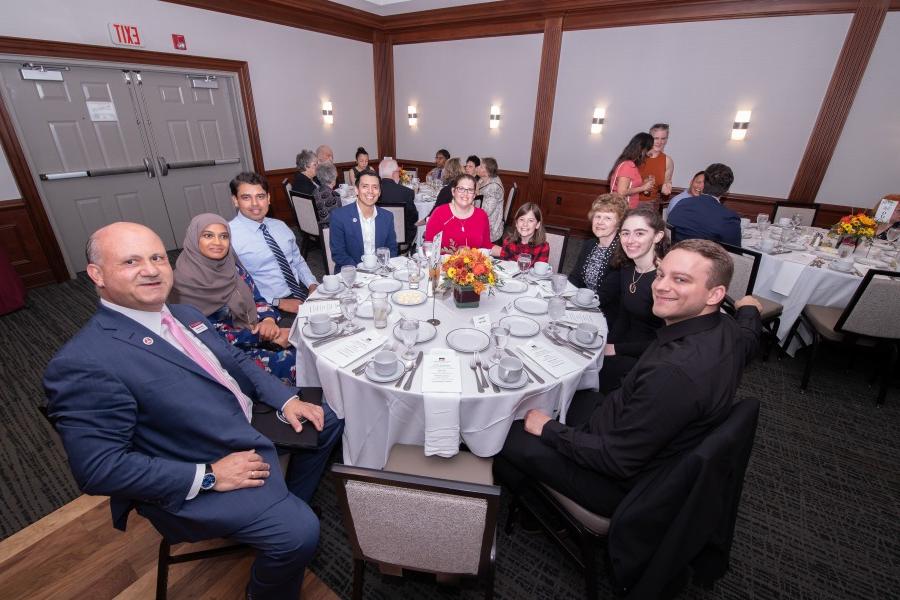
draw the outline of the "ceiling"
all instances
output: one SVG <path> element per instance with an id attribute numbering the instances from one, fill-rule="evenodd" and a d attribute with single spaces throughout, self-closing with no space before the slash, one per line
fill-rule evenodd
<path id="1" fill-rule="evenodd" d="M 331 0 L 334 2 L 381 16 L 385 16 L 452 7 L 490 2 L 495 0 Z"/>

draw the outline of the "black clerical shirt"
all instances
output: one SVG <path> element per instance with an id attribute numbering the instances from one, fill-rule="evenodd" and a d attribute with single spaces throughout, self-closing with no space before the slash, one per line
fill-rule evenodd
<path id="1" fill-rule="evenodd" d="M 655 466 L 668 458 L 694 447 L 711 430 L 725 420 L 730 411 L 743 368 L 752 357 L 758 345 L 761 328 L 760 314 L 755 307 L 742 307 L 733 318 L 718 312 L 682 321 L 657 330 L 656 337 L 624 380 L 622 386 L 608 395 L 594 411 L 588 423 L 575 428 L 550 420 L 544 425 L 541 440 L 580 465 L 616 479 L 628 479 Z"/>

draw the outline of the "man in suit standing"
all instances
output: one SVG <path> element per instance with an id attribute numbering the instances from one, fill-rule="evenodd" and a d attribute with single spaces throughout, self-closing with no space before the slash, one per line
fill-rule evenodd
<path id="1" fill-rule="evenodd" d="M 381 177 L 381 194 L 379 203 L 384 202 L 404 205 L 404 219 L 405 239 L 407 243 L 411 244 L 415 238 L 417 231 L 418 211 L 415 205 L 415 194 L 413 190 L 400 184 L 400 167 L 396 160 L 382 160 L 379 165 L 379 173 Z"/>
<path id="2" fill-rule="evenodd" d="M 739 247 L 741 243 L 740 216 L 730 209 L 721 204 L 721 197 L 727 193 L 734 179 L 733 171 L 725 164 L 713 163 L 704 170 L 704 192 L 689 202 L 680 202 L 668 215 L 668 223 L 673 229 L 673 242 L 689 239 L 703 239 L 730 244 Z"/>
<path id="3" fill-rule="evenodd" d="M 330 245 L 336 271 L 346 265 L 356 266 L 361 260 L 362 254 L 374 254 L 378 247 L 389 247 L 392 256 L 396 256 L 398 252 L 393 219 L 393 215 L 387 210 L 378 211 L 376 204 L 380 195 L 380 178 L 372 172 L 363 172 L 357 180 L 357 202 L 335 209 L 330 216 L 331 239 Z"/>
<path id="4" fill-rule="evenodd" d="M 303 403 L 296 391 L 258 367 L 249 357 L 220 338 L 214 327 L 193 306 L 165 304 L 174 278 L 163 243 L 153 231 L 135 223 L 115 223 L 94 232 L 87 244 L 87 271 L 101 298 L 97 312 L 81 331 L 64 346 L 49 363 L 44 377 L 49 413 L 63 441 L 75 479 L 85 493 L 109 495 L 114 525 L 123 530 L 132 507 L 151 521 L 170 543 L 227 537 L 258 549 L 247 591 L 252 598 L 297 598 L 305 567 L 317 547 L 319 523 L 308 504 L 343 425 L 328 407 Z M 285 480 L 273 444 L 250 425 L 253 400 L 280 410 L 298 432 L 303 421 L 320 431 L 317 449 L 294 455 Z"/>

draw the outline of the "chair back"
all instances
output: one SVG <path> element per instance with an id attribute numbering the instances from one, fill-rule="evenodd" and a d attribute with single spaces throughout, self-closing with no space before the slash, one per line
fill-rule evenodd
<path id="1" fill-rule="evenodd" d="M 334 274 L 335 268 L 335 264 L 332 256 L 332 252 L 330 244 L 330 228 L 328 224 L 321 225 L 321 239 L 324 250 L 326 275 Z"/>
<path id="2" fill-rule="evenodd" d="M 287 199 L 290 200 L 292 192 L 292 185 L 287 177 L 282 180 L 282 185 L 284 189 L 285 193 Z"/>
<path id="3" fill-rule="evenodd" d="M 900 277 L 900 273 L 884 270 L 869 270 L 835 325 L 835 330 L 839 332 L 884 339 L 900 339 Z"/>
<path id="4" fill-rule="evenodd" d="M 315 206 L 315 201 L 311 195 L 293 191 L 289 195 L 301 233 L 317 238 L 321 235 L 317 212 Z"/>
<path id="5" fill-rule="evenodd" d="M 675 227 L 666 221 L 665 224 L 665 232 L 667 240 L 671 244 L 675 243 Z"/>
<path id="6" fill-rule="evenodd" d="M 430 573 L 481 576 L 491 568 L 500 495 L 499 486 L 476 484 L 333 464 L 332 471 L 345 526 L 355 559 Z"/>
<path id="7" fill-rule="evenodd" d="M 518 187 L 516 182 L 514 182 L 507 196 L 507 200 L 504 207 L 503 215 L 504 223 L 508 224 L 509 214 L 512 206 L 518 193 Z"/>
<path id="8" fill-rule="evenodd" d="M 565 227 L 545 226 L 546 240 L 550 245 L 549 261 L 554 273 L 560 273 L 565 261 L 568 240 L 570 229 Z"/>
<path id="9" fill-rule="evenodd" d="M 776 202 L 774 213 L 771 220 L 774 224 L 778 224 L 780 218 L 791 218 L 795 214 L 800 215 L 800 226 L 813 226 L 819 209 L 819 204 L 814 204 L 790 202 Z"/>
<path id="10" fill-rule="evenodd" d="M 347 185 L 352 187 L 353 186 L 353 182 L 351 180 L 351 169 L 346 169 L 344 172 L 344 181 Z"/>
<path id="11" fill-rule="evenodd" d="M 752 293 L 761 260 L 761 254 L 752 250 L 721 243 L 722 247 L 730 253 L 734 267 L 733 275 L 726 292 L 727 296 L 733 300 L 737 300 Z"/>
<path id="12" fill-rule="evenodd" d="M 385 202 L 379 202 L 376 206 L 380 209 L 384 209 L 391 213 L 392 212 L 396 239 L 398 246 L 406 243 L 405 234 L 405 205 L 401 203 Z"/>

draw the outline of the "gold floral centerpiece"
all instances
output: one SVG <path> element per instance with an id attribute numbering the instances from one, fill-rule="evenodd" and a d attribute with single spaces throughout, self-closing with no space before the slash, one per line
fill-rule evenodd
<path id="1" fill-rule="evenodd" d="M 877 225 L 875 220 L 862 212 L 842 217 L 831 229 L 831 233 L 837 236 L 840 240 L 838 245 L 844 245 L 857 246 L 860 240 L 870 240 L 874 237 Z"/>
<path id="2" fill-rule="evenodd" d="M 463 247 L 457 250 L 444 261 L 442 268 L 452 287 L 454 302 L 458 308 L 471 308 L 479 306 L 480 296 L 485 290 L 489 290 L 494 286 L 496 279 L 491 258 L 476 248 Z"/>
<path id="3" fill-rule="evenodd" d="M 400 183 L 403 185 L 408 185 L 412 182 L 412 177 L 409 171 L 401 169 L 400 174 Z"/>

